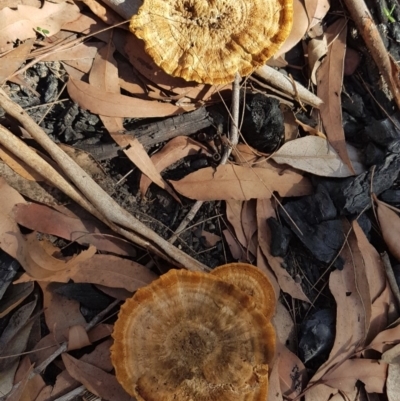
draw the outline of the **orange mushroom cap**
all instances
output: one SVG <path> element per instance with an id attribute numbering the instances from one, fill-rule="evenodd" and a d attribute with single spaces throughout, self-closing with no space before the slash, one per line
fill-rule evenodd
<path id="1" fill-rule="evenodd" d="M 141 401 L 265 401 L 268 388 L 268 364 L 272 363 L 275 347 L 275 333 L 271 324 L 261 312 L 255 308 L 253 300 L 235 286 L 225 282 L 210 274 L 177 270 L 172 270 L 147 286 L 140 289 L 122 307 L 113 332 L 114 342 L 111 351 L 111 355 L 117 378 L 127 392 Z"/>
<path id="2" fill-rule="evenodd" d="M 274 288 L 266 275 L 258 268 L 252 265 L 244 263 L 233 263 L 216 267 L 211 273 L 217 276 L 221 279 L 236 286 L 246 294 L 253 298 L 256 305 L 269 320 L 271 319 L 275 311 L 276 305 L 276 300 Z"/>
<path id="3" fill-rule="evenodd" d="M 132 16 L 129 29 L 139 38 L 144 40 L 146 52 L 151 56 L 156 64 L 169 74 L 190 81 L 213 84 L 223 84 L 232 82 L 237 71 L 241 76 L 249 75 L 276 53 L 291 31 L 293 16 L 293 0 L 145 0 L 137 15 Z"/>

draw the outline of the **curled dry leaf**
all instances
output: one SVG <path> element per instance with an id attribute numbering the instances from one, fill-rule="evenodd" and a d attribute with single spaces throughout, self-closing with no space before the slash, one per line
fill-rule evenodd
<path id="1" fill-rule="evenodd" d="M 293 0 L 293 14 L 295 17 L 295 22 L 292 26 L 292 28 L 288 37 L 285 41 L 281 47 L 273 57 L 273 61 L 283 55 L 294 47 L 297 43 L 301 41 L 304 36 L 307 32 L 309 25 L 307 14 L 302 0 Z"/>
<path id="2" fill-rule="evenodd" d="M 74 325 L 70 327 L 69 326 L 68 341 L 68 351 L 80 349 L 86 346 L 91 345 L 88 335 L 85 329 L 82 325 Z"/>
<path id="3" fill-rule="evenodd" d="M 241 213 L 243 205 L 243 201 L 237 200 L 226 200 L 226 212 L 227 218 L 229 222 L 232 226 L 235 233 L 237 239 L 244 248 L 247 248 L 247 242 L 243 227 L 241 221 Z"/>
<path id="4" fill-rule="evenodd" d="M 53 235 L 85 245 L 94 245 L 96 249 L 126 256 L 136 256 L 136 250 L 131 244 L 115 235 L 111 230 L 100 222 L 92 218 L 88 215 L 88 219 L 68 216 L 47 206 L 32 203 L 30 204 L 17 204 L 11 212 L 17 223 L 32 230 L 39 231 L 39 232 Z"/>
<path id="5" fill-rule="evenodd" d="M 347 177 L 353 175 L 353 173 L 341 159 L 337 153 L 327 140 L 316 136 L 308 136 L 285 143 L 272 157 L 274 161 L 281 164 L 287 164 L 300 170 L 309 172 L 320 176 L 333 177 Z M 351 149 L 352 159 L 354 169 L 357 174 L 361 174 L 365 170 L 359 161 L 357 153 Z"/>
<path id="6" fill-rule="evenodd" d="M 329 10 L 330 7 L 329 0 L 305 0 L 305 6 L 307 13 L 309 19 L 310 29 L 317 24 L 320 23 L 325 16 Z"/>
<path id="7" fill-rule="evenodd" d="M 104 116 L 117 117 L 134 117 L 138 118 L 161 117 L 178 114 L 189 110 L 186 110 L 168 103 L 164 103 L 155 101 L 149 101 L 114 93 L 108 93 L 82 81 L 78 81 L 70 77 L 67 86 L 68 92 L 72 99 L 83 108 L 89 110 L 93 113 Z"/>
<path id="8" fill-rule="evenodd" d="M 16 10 L 5 7 L 0 12 L 0 53 L 13 48 L 13 44 L 18 41 L 23 41 L 32 38 L 36 38 L 36 32 L 45 31 L 46 36 L 51 36 L 59 31 L 64 24 L 68 22 L 73 21 L 78 18 L 80 11 L 78 7 L 73 3 L 65 2 L 57 4 L 45 0 L 43 7 L 39 8 L 25 5 L 18 5 Z"/>
<path id="9" fill-rule="evenodd" d="M 109 287 L 123 288 L 128 291 L 133 292 L 143 286 L 147 285 L 157 278 L 157 275 L 149 270 L 145 267 L 128 259 L 124 259 L 111 255 L 104 255 L 98 254 L 80 264 L 76 264 L 62 271 L 56 272 L 52 275 L 42 279 L 41 281 L 66 283 L 71 280 L 77 283 L 89 283 L 103 285 Z M 31 276 L 24 275 L 17 281 L 22 282 L 33 280 Z"/>
<path id="10" fill-rule="evenodd" d="M 151 160 L 155 168 L 159 173 L 169 166 L 186 156 L 198 154 L 201 152 L 205 153 L 209 153 L 209 152 L 206 146 L 186 136 L 179 136 L 169 141 L 161 150 L 151 157 Z M 143 197 L 144 196 L 151 182 L 150 178 L 144 175 L 142 175 L 140 182 L 140 191 Z"/>
<path id="11" fill-rule="evenodd" d="M 31 38 L 22 43 L 11 51 L 0 57 L 1 61 L 0 66 L 0 85 L 11 75 L 24 63 L 32 48 L 35 39 Z"/>
<path id="12" fill-rule="evenodd" d="M 67 353 L 62 354 L 62 359 L 68 372 L 73 378 L 81 383 L 90 391 L 97 396 L 110 401 L 132 401 L 131 397 L 126 393 L 118 382 L 115 376 L 105 372 L 102 370 L 90 364 L 74 358 Z"/>
<path id="13" fill-rule="evenodd" d="M 179 181 L 171 181 L 174 188 L 181 194 L 192 199 L 207 201 L 214 200 L 248 200 L 253 198 L 260 199 L 266 199 L 271 197 L 273 191 L 278 192 L 282 197 L 289 196 L 300 196 L 312 193 L 312 188 L 309 180 L 298 173 L 288 169 L 284 169 L 280 174 L 277 169 L 255 168 L 232 165 L 220 165 L 215 169 L 212 167 L 202 169 L 188 175 Z"/>
<path id="14" fill-rule="evenodd" d="M 388 364 L 382 361 L 370 359 L 350 359 L 345 361 L 334 369 L 324 375 L 323 382 L 327 385 L 345 392 L 351 392 L 355 388 L 357 380 L 364 382 L 365 390 L 369 393 L 383 393 L 386 381 Z"/>
<path id="15" fill-rule="evenodd" d="M 346 164 L 349 170 L 353 172 L 352 164 L 347 152 L 342 120 L 341 98 L 340 96 L 342 89 L 343 78 L 344 60 L 346 45 L 347 21 L 344 19 L 339 19 L 327 29 L 326 34 L 329 40 L 338 37 L 331 44 L 329 48 L 328 53 L 317 72 L 317 94 L 324 102 L 320 107 L 321 118 L 329 141 L 345 164 Z"/>

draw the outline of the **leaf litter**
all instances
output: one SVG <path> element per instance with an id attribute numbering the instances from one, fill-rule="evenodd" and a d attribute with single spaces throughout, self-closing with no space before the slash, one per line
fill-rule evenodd
<path id="1" fill-rule="evenodd" d="M 320 110 L 321 121 L 313 126 L 295 119 L 295 114 L 286 123 L 286 143 L 271 156 L 275 162 L 248 147 L 238 146 L 233 161 L 226 165 L 212 165 L 170 180 L 172 189 L 164 177 L 164 171 L 186 157 L 201 154 L 209 158 L 211 154 L 207 146 L 189 137 L 178 137 L 169 141 L 151 157 L 138 140 L 122 136 L 127 119 L 168 117 L 220 101 L 222 96 L 229 95 L 231 86 L 219 87 L 193 84 L 167 75 L 155 65 L 144 51 L 142 42 L 118 28 L 97 34 L 94 40 L 62 48 L 62 44 L 71 39 L 70 32 L 93 32 L 93 27 L 107 27 L 88 12 L 69 2 L 44 2 L 42 9 L 36 2 L 23 2 L 17 7 L 0 1 L 0 19 L 5 21 L 0 32 L 1 63 L 0 78 L 1 82 L 29 82 L 19 74 L 30 54 L 47 62 L 63 62 L 70 73 L 67 89 L 70 97 L 82 108 L 98 114 L 111 139 L 119 145 L 125 156 L 142 171 L 139 187 L 142 195 L 154 191 L 153 182 L 179 202 L 186 198 L 209 201 L 224 200 L 227 208 L 225 238 L 236 258 L 257 264 L 271 279 L 278 299 L 291 300 L 290 311 L 293 316 L 301 309 L 312 308 L 315 301 L 296 277 L 290 274 L 283 258 L 272 254 L 270 244 L 272 233 L 266 219 L 277 216 L 276 209 L 284 208 L 285 198 L 309 195 L 315 192 L 309 175 L 339 178 L 361 173 L 366 168 L 346 142 L 340 94 L 342 90 L 346 41 L 345 21 L 339 18 L 326 29 L 321 23 L 330 8 L 326 0 L 294 1 L 300 20 L 274 62 L 289 64 L 281 57 L 308 34 L 312 38 L 307 49 L 310 63 L 309 80 L 315 73 L 317 94 L 324 102 Z M 114 234 L 111 229 L 54 201 L 49 207 L 30 190 L 22 196 L 1 180 L 0 248 L 20 262 L 25 272 L 19 274 L 12 291 L 7 290 L 0 313 L 12 319 L 25 313 L 20 326 L 8 326 L 0 335 L 0 346 L 7 346 L 17 354 L 25 351 L 36 316 L 37 293 L 30 282 L 38 282 L 43 299 L 43 314 L 49 335 L 38 337 L 35 354 L 22 358 L 17 366 L 18 357 L 5 359 L 6 369 L 13 373 L 18 368 L 14 383 L 22 384 L 8 399 L 46 400 L 66 394 L 81 383 L 97 396 L 112 400 L 128 398 L 116 381 L 108 356 L 74 358 L 65 351 L 62 356 L 61 372 L 56 379 L 55 386 L 46 386 L 40 375 L 28 380 L 33 361 L 39 364 L 65 341 L 69 342 L 68 349 L 85 349 L 90 344 L 109 336 L 112 325 L 97 325 L 98 334 L 86 333 L 86 321 L 76 300 L 57 295 L 55 288 L 69 282 L 91 284 L 122 299 L 159 276 L 134 259 L 140 251 Z M 350 397 L 361 382 L 367 394 L 387 392 L 388 399 L 394 399 L 395 383 L 398 376 L 396 346 L 399 342 L 398 310 L 379 254 L 360 224 L 343 222 L 343 248 L 339 257 L 344 261 L 343 270 L 335 270 L 325 275 L 336 310 L 335 342 L 324 363 L 309 370 L 314 374 L 307 378 L 306 368 L 297 355 L 294 344 L 281 344 L 270 377 L 270 399 L 297 399 L 303 396 L 308 400 L 339 399 L 343 393 Z M 375 198 L 376 212 L 383 240 L 392 256 L 399 261 L 396 238 L 399 214 Z M 40 184 L 44 179 L 4 149 L 0 155 L 4 163 L 24 179 Z M 293 331 L 288 310 L 284 307 L 277 314 L 276 327 L 288 335 Z M 221 237 L 203 227 L 201 232 L 211 247 L 218 247 Z M 65 256 L 60 244 L 51 236 L 67 240 L 74 250 Z M 111 340 L 105 339 L 93 352 L 108 352 Z M 95 165 L 86 159 L 83 166 L 87 172 Z M 105 22 L 110 16 L 106 13 L 100 16 Z M 28 90 L 38 93 L 33 85 Z M 306 136 L 307 131 L 319 136 Z M 105 176 L 97 171 L 93 176 Z M 51 347 L 43 352 L 40 347 Z"/>

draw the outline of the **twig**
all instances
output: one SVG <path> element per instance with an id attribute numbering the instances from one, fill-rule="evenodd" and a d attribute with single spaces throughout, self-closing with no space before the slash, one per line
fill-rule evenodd
<path id="1" fill-rule="evenodd" d="M 72 390 L 66 394 L 60 397 L 55 399 L 54 401 L 68 401 L 72 400 L 77 399 L 77 396 L 79 396 L 86 392 L 87 390 L 85 386 L 82 385 Z"/>
<path id="2" fill-rule="evenodd" d="M 147 249 L 150 249 L 157 254 L 167 260 L 190 270 L 201 271 L 206 271 L 207 267 L 185 253 L 176 248 L 159 236 L 120 206 L 79 166 L 46 135 L 46 134 L 22 108 L 10 100 L 2 90 L 0 90 L 0 106 L 4 109 L 6 113 L 15 118 L 46 151 L 58 165 L 71 182 L 73 182 L 88 201 L 78 203 L 96 216 L 103 215 L 102 221 L 107 220 L 106 224 L 111 228 L 128 239 Z M 16 150 L 12 146 L 7 148 L 15 154 Z M 47 178 L 48 174 L 42 171 L 42 175 Z M 26 164 L 30 162 L 30 159 L 25 159 Z M 86 208 L 90 202 L 92 207 Z M 93 213 L 93 208 L 98 210 Z M 2 132 L 8 131 L 3 128 Z M 33 168 L 38 171 L 34 164 Z"/>
<path id="3" fill-rule="evenodd" d="M 302 102 L 310 105 L 318 109 L 323 103 L 321 99 L 309 91 L 304 87 L 298 83 L 292 80 L 275 69 L 266 65 L 255 71 L 255 75 L 261 78 L 268 83 L 282 91 L 290 95 L 301 103 Z"/>
<path id="4" fill-rule="evenodd" d="M 233 147 L 237 145 L 239 137 L 238 133 L 239 119 L 240 90 L 240 83 L 241 77 L 237 72 L 235 78 L 233 85 L 232 94 L 232 118 L 230 134 L 229 139 L 229 144 L 224 148 L 224 152 L 221 158 L 220 165 L 226 164 L 233 148 Z M 189 212 L 186 216 L 182 221 L 171 237 L 168 241 L 173 244 L 179 236 L 193 219 L 203 204 L 203 201 L 196 201 Z"/>
<path id="5" fill-rule="evenodd" d="M 400 80 L 399 78 L 400 68 L 392 58 L 386 49 L 380 34 L 364 1 L 365 0 L 343 0 L 350 14 L 362 36 L 378 68 L 389 88 L 398 107 L 400 108 Z"/>

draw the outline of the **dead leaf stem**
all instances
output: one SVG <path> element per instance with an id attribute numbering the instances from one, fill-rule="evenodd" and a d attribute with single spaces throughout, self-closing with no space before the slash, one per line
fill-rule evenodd
<path id="1" fill-rule="evenodd" d="M 80 167 L 62 150 L 58 147 L 20 106 L 11 101 L 3 91 L 0 91 L 0 105 L 10 116 L 14 117 L 47 152 L 60 167 L 64 173 L 76 186 L 85 197 L 92 205 L 88 211 L 92 212 L 94 207 L 98 212 L 96 215 L 102 214 L 110 227 L 128 239 L 149 250 L 154 251 L 160 256 L 169 261 L 174 261 L 177 265 L 182 266 L 190 270 L 201 271 L 207 270 L 207 267 L 193 258 L 173 246 L 155 233 L 120 206 Z M 115 223 L 112 228 L 109 222 Z M 16 149 L 8 149 L 14 152 Z M 121 227 L 114 227 L 118 225 Z"/>

